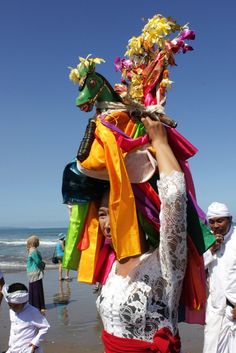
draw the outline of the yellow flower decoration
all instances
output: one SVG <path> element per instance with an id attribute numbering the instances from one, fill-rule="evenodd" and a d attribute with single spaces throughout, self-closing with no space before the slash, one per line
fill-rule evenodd
<path id="1" fill-rule="evenodd" d="M 105 62 L 105 60 L 101 58 L 90 58 L 91 54 L 89 54 L 86 58 L 80 57 L 79 58 L 80 62 L 77 66 L 76 68 L 69 67 L 70 71 L 69 78 L 75 83 L 81 85 L 83 85 L 88 73 L 92 72 L 95 70 L 96 64 L 101 64 L 99 63 Z"/>
<path id="2" fill-rule="evenodd" d="M 143 92 L 142 77 L 140 74 L 133 74 L 133 75 L 131 79 L 131 83 L 129 91 L 129 93 L 132 98 L 140 100 L 143 96 Z"/>
<path id="3" fill-rule="evenodd" d="M 133 37 L 129 40 L 128 49 L 126 53 L 124 54 L 130 57 L 137 55 L 142 55 L 144 53 L 143 46 L 143 40 L 142 36 L 138 36 L 140 37 Z"/>
<path id="4" fill-rule="evenodd" d="M 77 65 L 77 67 L 78 69 L 78 66 L 83 65 L 88 68 L 93 65 L 99 64 L 103 62 L 105 62 L 105 60 L 101 58 L 90 58 L 91 54 L 89 54 L 86 58 L 80 57 L 79 56 L 80 63 L 81 64 Z"/>
<path id="5" fill-rule="evenodd" d="M 177 30 L 183 28 L 178 24 L 171 18 L 166 18 L 163 16 L 158 14 L 149 19 L 147 23 L 142 30 L 142 34 L 138 37 L 133 37 L 129 40 L 127 48 L 125 55 L 135 60 L 136 63 L 140 63 L 146 57 L 152 56 L 153 53 L 157 50 L 156 45 L 159 49 L 163 49 L 165 46 L 165 38 Z"/>
<path id="6" fill-rule="evenodd" d="M 79 74 L 78 69 L 70 67 L 68 68 L 71 69 L 69 76 L 69 79 L 75 83 L 78 84 L 80 83 Z"/>

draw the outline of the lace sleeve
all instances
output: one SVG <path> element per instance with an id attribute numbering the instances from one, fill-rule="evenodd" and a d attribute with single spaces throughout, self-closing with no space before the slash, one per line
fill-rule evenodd
<path id="1" fill-rule="evenodd" d="M 185 273 L 187 248 L 186 245 L 186 195 L 184 173 L 175 171 L 170 175 L 161 174 L 158 183 L 159 192 L 161 201 L 160 224 L 161 224 L 160 231 L 160 241 L 159 252 L 161 268 L 163 278 L 167 279 L 169 283 L 173 283 L 182 279 Z"/>

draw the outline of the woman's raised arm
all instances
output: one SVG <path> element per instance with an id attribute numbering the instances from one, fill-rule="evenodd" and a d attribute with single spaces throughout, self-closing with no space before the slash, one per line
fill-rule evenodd
<path id="1" fill-rule="evenodd" d="M 177 160 L 168 143 L 168 140 L 166 130 L 162 123 L 159 121 L 153 121 L 148 117 L 146 118 L 142 118 L 142 123 L 143 123 L 152 145 L 156 152 L 156 157 L 158 165 L 159 173 L 164 173 L 167 175 L 171 174 L 171 172 L 176 171 L 182 171 Z"/>

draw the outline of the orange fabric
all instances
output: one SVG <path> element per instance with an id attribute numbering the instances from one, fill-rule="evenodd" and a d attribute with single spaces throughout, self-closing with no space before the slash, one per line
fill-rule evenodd
<path id="1" fill-rule="evenodd" d="M 89 283 L 93 283 L 94 272 L 98 256 L 101 246 L 103 240 L 103 236 L 100 230 L 98 219 L 98 207 L 95 202 L 91 202 L 88 215 L 86 221 L 86 225 L 88 238 L 87 241 L 89 241 L 89 247 L 81 252 L 81 256 L 80 261 L 78 273 L 78 281 Z"/>
<path id="2" fill-rule="evenodd" d="M 109 205 L 111 229 L 113 245 L 119 260 L 125 257 L 139 255 L 141 251 L 135 201 L 132 189 L 126 169 L 122 152 L 119 146 L 117 145 L 115 137 L 112 131 L 101 123 L 99 117 L 96 122 L 97 126 L 95 131 L 96 137 L 91 149 L 89 157 L 82 163 L 82 166 L 88 169 L 95 170 L 106 167 L 109 173 L 110 185 L 110 196 Z M 131 120 L 128 114 L 123 112 L 111 113 L 106 118 L 107 120 L 129 135 L 135 133 L 135 122 Z"/>
<path id="3" fill-rule="evenodd" d="M 98 138 L 98 139 L 95 139 L 92 145 L 88 158 L 80 164 L 84 167 L 84 168 L 92 170 L 100 170 L 106 167 L 104 151 L 102 144 L 103 144 L 103 141 L 99 141 L 99 138 L 97 135 L 97 131 L 95 129 L 95 134 Z M 115 112 L 111 114 L 106 116 L 106 120 L 118 127 L 121 130 L 131 137 L 135 134 L 136 126 L 136 125 L 134 121 L 130 119 L 130 117 L 127 113 L 123 112 Z M 100 121 L 99 116 L 96 121 L 97 124 L 100 124 Z"/>
<path id="4" fill-rule="evenodd" d="M 110 189 L 109 208 L 112 239 L 114 248 L 118 259 L 127 258 L 125 257 L 139 255 L 141 251 L 137 218 L 135 201 L 132 189 L 126 169 L 124 161 L 120 147 L 117 144 L 113 133 L 107 128 L 103 126 L 101 122 L 98 122 L 96 134 L 103 143 L 106 165 L 109 174 L 110 184 Z"/>

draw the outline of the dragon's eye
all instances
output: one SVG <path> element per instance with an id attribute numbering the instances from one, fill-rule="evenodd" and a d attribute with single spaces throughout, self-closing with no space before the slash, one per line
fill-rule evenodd
<path id="1" fill-rule="evenodd" d="M 91 79 L 89 83 L 90 86 L 93 87 L 96 85 L 96 80 L 92 79 Z"/>

